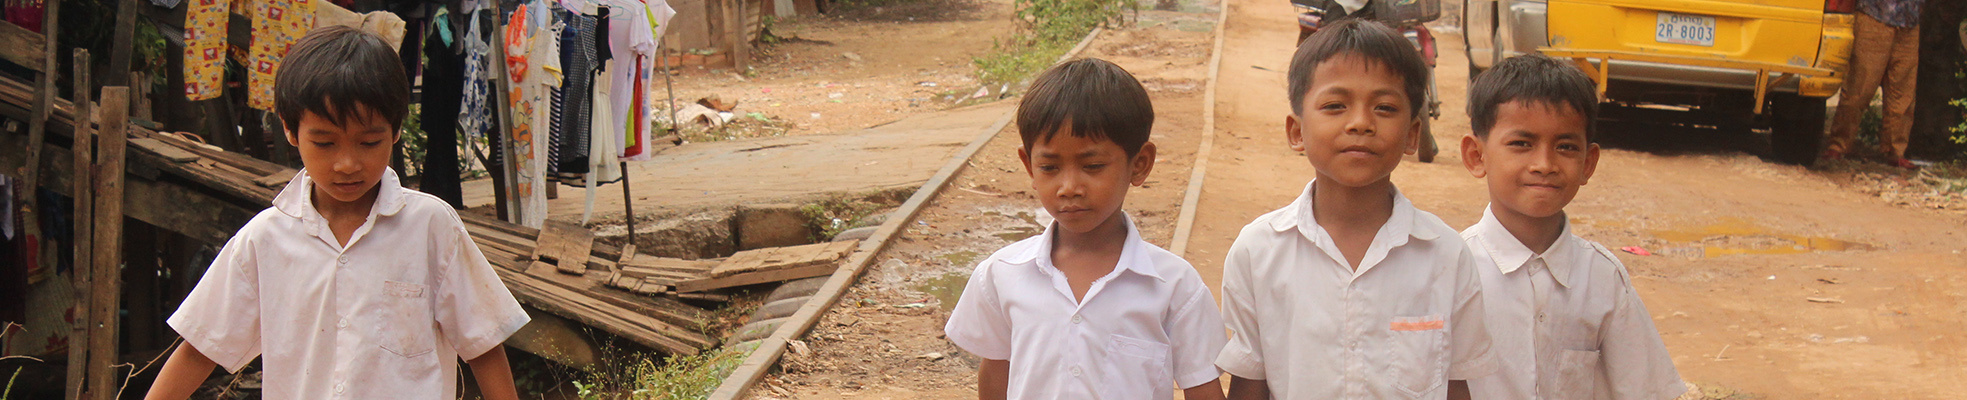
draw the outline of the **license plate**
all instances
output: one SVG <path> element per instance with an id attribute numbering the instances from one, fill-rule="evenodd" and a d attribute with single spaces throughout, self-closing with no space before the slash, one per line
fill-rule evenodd
<path id="1" fill-rule="evenodd" d="M 1714 17 L 1709 16 L 1660 12 L 1657 17 L 1656 34 L 1656 41 L 1662 43 L 1686 44 L 1712 47 L 1715 41 L 1716 21 Z"/>

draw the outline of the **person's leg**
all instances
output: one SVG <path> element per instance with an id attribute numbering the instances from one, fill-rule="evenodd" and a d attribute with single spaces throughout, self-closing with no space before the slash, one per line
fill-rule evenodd
<path id="1" fill-rule="evenodd" d="M 1912 123 L 1916 86 L 1920 32 L 1919 26 L 1894 29 L 1895 33 L 1884 77 L 1883 124 L 1880 134 L 1880 150 L 1893 161 L 1902 159 L 1906 150 Z"/>
<path id="2" fill-rule="evenodd" d="M 1862 116 L 1872 100 L 1881 80 L 1889 49 L 1892 45 L 1894 34 L 1891 27 L 1863 13 L 1858 13 L 1855 24 L 1855 41 L 1849 67 L 1843 83 L 1836 112 L 1826 145 L 1826 152 L 1838 154 L 1848 153 L 1851 141 L 1859 127 Z"/>

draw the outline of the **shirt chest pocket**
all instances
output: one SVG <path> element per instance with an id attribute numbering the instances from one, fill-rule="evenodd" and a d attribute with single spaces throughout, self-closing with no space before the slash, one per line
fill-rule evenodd
<path id="1" fill-rule="evenodd" d="M 1105 364 L 1103 380 L 1094 384 L 1100 389 L 1100 398 L 1108 400 L 1165 399 L 1172 397 L 1172 390 L 1158 390 L 1172 387 L 1172 375 L 1168 365 L 1171 349 L 1169 345 L 1149 340 L 1113 334 L 1105 346 Z"/>
<path id="2" fill-rule="evenodd" d="M 1390 384 L 1405 396 L 1417 398 L 1429 395 L 1446 383 L 1445 374 L 1447 354 L 1445 320 L 1439 315 L 1418 317 L 1397 317 L 1389 325 L 1390 340 L 1387 344 Z"/>
<path id="3" fill-rule="evenodd" d="M 1563 350 L 1557 361 L 1556 381 L 1549 384 L 1553 389 L 1556 398 L 1571 399 L 1595 399 L 1601 359 L 1599 351 L 1587 350 Z"/>
<path id="4" fill-rule="evenodd" d="M 429 354 L 434 346 L 434 329 L 429 328 L 434 322 L 427 285 L 385 279 L 382 283 L 382 295 L 377 297 L 374 310 L 364 310 L 372 316 L 369 326 L 372 340 L 380 347 L 396 355 L 407 358 L 419 357 Z"/>

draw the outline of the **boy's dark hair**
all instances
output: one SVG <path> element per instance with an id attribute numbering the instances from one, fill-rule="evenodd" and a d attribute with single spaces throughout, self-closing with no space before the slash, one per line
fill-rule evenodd
<path id="1" fill-rule="evenodd" d="M 1573 65 L 1541 54 L 1533 53 L 1505 59 L 1492 68 L 1478 75 L 1469 88 L 1470 97 L 1467 105 L 1474 136 L 1486 139 L 1495 125 L 1500 105 L 1516 101 L 1553 107 L 1568 107 L 1586 119 L 1586 141 L 1594 139 L 1599 105 L 1594 81 Z"/>
<path id="2" fill-rule="evenodd" d="M 347 26 L 329 26 L 315 29 L 292 45 L 276 75 L 274 84 L 275 110 L 288 131 L 296 135 L 304 112 L 311 112 L 339 125 L 359 117 L 364 108 L 389 121 L 393 134 L 398 133 L 407 114 L 411 91 L 402 63 L 396 52 L 379 37 Z"/>
<path id="3" fill-rule="evenodd" d="M 1343 55 L 1359 56 L 1361 62 L 1378 63 L 1403 79 L 1405 93 L 1409 99 L 1409 108 L 1415 118 L 1423 117 L 1422 107 L 1426 100 L 1427 85 L 1432 72 L 1413 44 L 1400 33 L 1380 23 L 1368 20 L 1347 18 L 1323 27 L 1300 43 L 1291 60 L 1288 72 L 1288 92 L 1293 114 L 1301 114 L 1303 101 L 1315 78 L 1314 74 L 1319 65 Z"/>
<path id="4" fill-rule="evenodd" d="M 1036 141 L 1047 140 L 1070 123 L 1070 132 L 1075 137 L 1109 140 L 1120 146 L 1131 159 L 1149 139 L 1154 117 L 1152 104 L 1144 88 L 1133 75 L 1116 65 L 1100 59 L 1086 58 L 1066 62 L 1046 70 L 1035 79 L 1019 104 L 1016 122 L 1024 147 L 1030 150 Z"/>

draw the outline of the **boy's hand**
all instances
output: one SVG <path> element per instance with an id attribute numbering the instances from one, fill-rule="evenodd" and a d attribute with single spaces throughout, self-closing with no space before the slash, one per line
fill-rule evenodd
<path id="1" fill-rule="evenodd" d="M 1239 377 L 1232 375 L 1231 382 L 1227 398 L 1231 400 L 1269 400 L 1271 397 L 1267 384 L 1264 380 L 1255 380 Z"/>
<path id="2" fill-rule="evenodd" d="M 146 400 L 180 400 L 189 398 L 209 376 L 217 364 L 187 342 L 183 342 L 174 352 L 160 371 L 158 376 L 145 397 Z"/>
<path id="3" fill-rule="evenodd" d="M 978 400 L 1005 400 L 1008 396 L 1008 360 L 996 360 L 984 359 L 979 367 L 978 376 Z"/>
<path id="4" fill-rule="evenodd" d="M 1224 392 L 1219 380 L 1213 380 L 1206 383 L 1192 387 L 1183 390 L 1184 400 L 1225 400 Z"/>
<path id="5" fill-rule="evenodd" d="M 482 395 L 485 400 L 518 400 L 513 378 L 503 345 L 494 347 L 476 358 L 467 361 Z"/>

